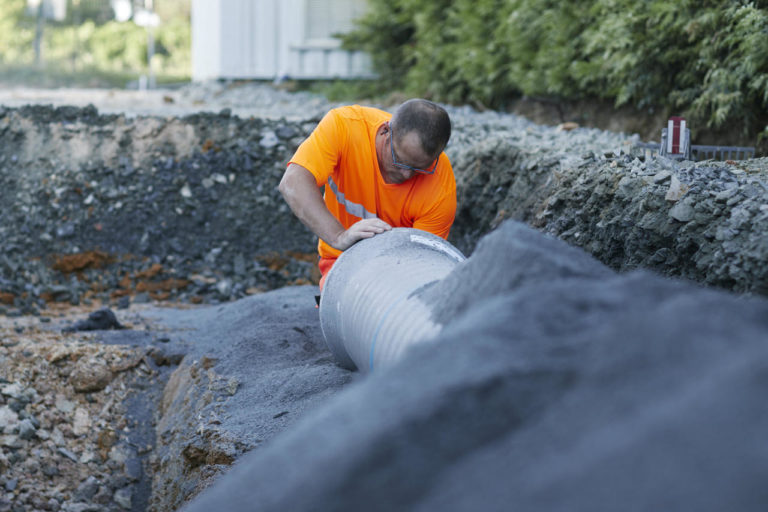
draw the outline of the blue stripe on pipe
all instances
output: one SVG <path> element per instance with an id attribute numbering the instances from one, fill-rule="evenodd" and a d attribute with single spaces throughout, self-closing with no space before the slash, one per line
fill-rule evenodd
<path id="1" fill-rule="evenodd" d="M 413 293 L 413 290 L 409 290 L 399 298 L 392 302 L 385 312 L 383 314 L 379 322 L 372 338 L 370 353 L 369 358 L 369 369 L 372 371 L 374 367 L 374 358 L 375 348 L 378 336 L 383 324 L 390 313 L 395 306 L 401 301 Z"/>

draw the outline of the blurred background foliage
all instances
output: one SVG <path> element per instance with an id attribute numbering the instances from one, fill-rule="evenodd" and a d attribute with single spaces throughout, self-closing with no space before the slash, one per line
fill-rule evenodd
<path id="1" fill-rule="evenodd" d="M 732 132 L 742 139 L 768 146 L 768 0 L 737 1 L 731 0 L 503 0 L 368 0 L 368 11 L 352 33 L 342 36 L 344 47 L 368 51 L 380 78 L 375 81 L 339 81 L 323 84 L 303 84 L 338 100 L 383 97 L 395 91 L 401 96 L 421 96 L 448 103 L 473 105 L 482 108 L 509 109 L 522 97 L 550 103 L 602 101 L 617 107 L 632 107 L 638 111 L 682 114 L 699 128 L 708 127 L 719 141 Z M 57 86 L 127 86 L 147 74 L 147 30 L 130 21 L 115 22 L 109 0 L 67 0 L 67 19 L 45 22 L 38 52 L 35 44 L 38 22 L 29 0 L 0 0 L 0 82 Z M 162 21 L 155 31 L 153 66 L 159 84 L 187 81 L 191 74 L 190 0 L 129 0 L 135 4 L 150 2 Z"/>
<path id="2" fill-rule="evenodd" d="M 671 109 L 710 129 L 735 129 L 751 139 L 768 136 L 768 1 L 718 0 L 568 0 L 392 0 L 385 2 L 369 0 L 369 9 L 354 32 L 343 37 L 344 47 L 370 52 L 383 90 L 395 88 L 439 101 L 470 104 L 492 108 L 504 108 L 521 96 L 544 98 L 555 101 L 597 98 L 642 109 Z"/>
<path id="3" fill-rule="evenodd" d="M 121 22 L 115 21 L 108 2 L 89 2 L 77 0 L 67 0 L 67 17 L 60 21 L 44 20 L 38 58 L 35 49 L 35 36 L 39 28 L 35 9 L 29 9 L 27 0 L 0 0 L 0 81 L 9 84 L 34 84 L 42 86 L 109 86 L 122 87 L 148 73 L 147 51 L 148 41 L 147 30 L 131 21 Z M 191 49 L 190 0 L 154 0 L 154 10 L 160 18 L 160 25 L 154 29 L 155 52 L 151 62 L 159 83 L 187 81 L 191 73 Z"/>

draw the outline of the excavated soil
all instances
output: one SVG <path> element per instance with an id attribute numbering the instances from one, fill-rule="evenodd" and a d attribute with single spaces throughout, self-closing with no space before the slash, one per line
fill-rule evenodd
<path id="1" fill-rule="evenodd" d="M 213 482 L 242 455 L 259 448 L 356 379 L 336 366 L 323 346 L 313 304 L 314 286 L 318 279 L 312 235 L 289 213 L 276 188 L 288 159 L 331 104 L 316 96 L 288 94 L 262 85 L 213 83 L 153 93 L 17 91 L 0 101 L 0 193 L 0 309 L 0 432 L 3 450 L 0 471 L 0 510 L 175 510 Z M 684 162 L 642 158 L 631 150 L 639 136 L 581 128 L 540 126 L 513 115 L 449 106 L 455 132 L 447 149 L 457 177 L 459 208 L 450 241 L 470 256 L 482 236 L 513 218 L 579 247 L 616 271 L 645 268 L 739 294 L 768 295 L 768 158 L 741 162 Z M 103 306 L 112 308 L 126 329 L 64 332 Z M 41 100 L 55 105 L 22 105 Z"/>

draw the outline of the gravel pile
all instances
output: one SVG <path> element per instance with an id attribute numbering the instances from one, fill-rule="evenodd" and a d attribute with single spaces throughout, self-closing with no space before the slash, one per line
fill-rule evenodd
<path id="1" fill-rule="evenodd" d="M 508 221 L 480 241 L 473 255 L 414 301 L 441 329 L 434 340 L 417 343 L 392 365 L 384 365 L 344 389 L 267 444 L 243 456 L 231 469 L 183 510 L 190 512 L 227 511 L 331 511 L 354 510 L 465 511 L 469 510 L 574 511 L 656 510 L 662 502 L 665 510 L 765 510 L 764 482 L 768 471 L 768 454 L 763 449 L 768 418 L 764 413 L 767 362 L 768 300 L 747 298 L 640 271 L 617 275 L 581 250 L 520 223 Z M 216 308 L 219 323 L 230 314 L 228 306 Z"/>
<path id="2" fill-rule="evenodd" d="M 0 236 L 4 249 L 0 259 L 0 313 L 35 314 L 49 301 L 77 303 L 94 300 L 126 305 L 128 301 L 168 300 L 213 303 L 291 284 L 315 282 L 313 244 L 310 234 L 290 215 L 276 188 L 288 158 L 313 124 L 241 119 L 227 115 L 195 115 L 175 120 L 98 116 L 94 109 L 33 107 L 0 111 L 0 138 L 6 142 L 0 152 L 0 200 L 10 207 L 0 210 Z"/>

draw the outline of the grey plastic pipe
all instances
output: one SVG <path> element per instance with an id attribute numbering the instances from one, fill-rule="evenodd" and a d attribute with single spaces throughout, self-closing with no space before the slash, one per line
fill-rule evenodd
<path id="1" fill-rule="evenodd" d="M 423 292 L 444 277 L 465 258 L 457 249 L 443 239 L 425 231 L 409 228 L 397 228 L 359 242 L 341 254 L 327 276 L 320 303 L 320 323 L 327 345 L 342 366 L 366 372 L 395 361 L 413 344 L 430 339 L 439 333 L 442 326 L 431 320 L 432 306 L 422 300 Z"/>

